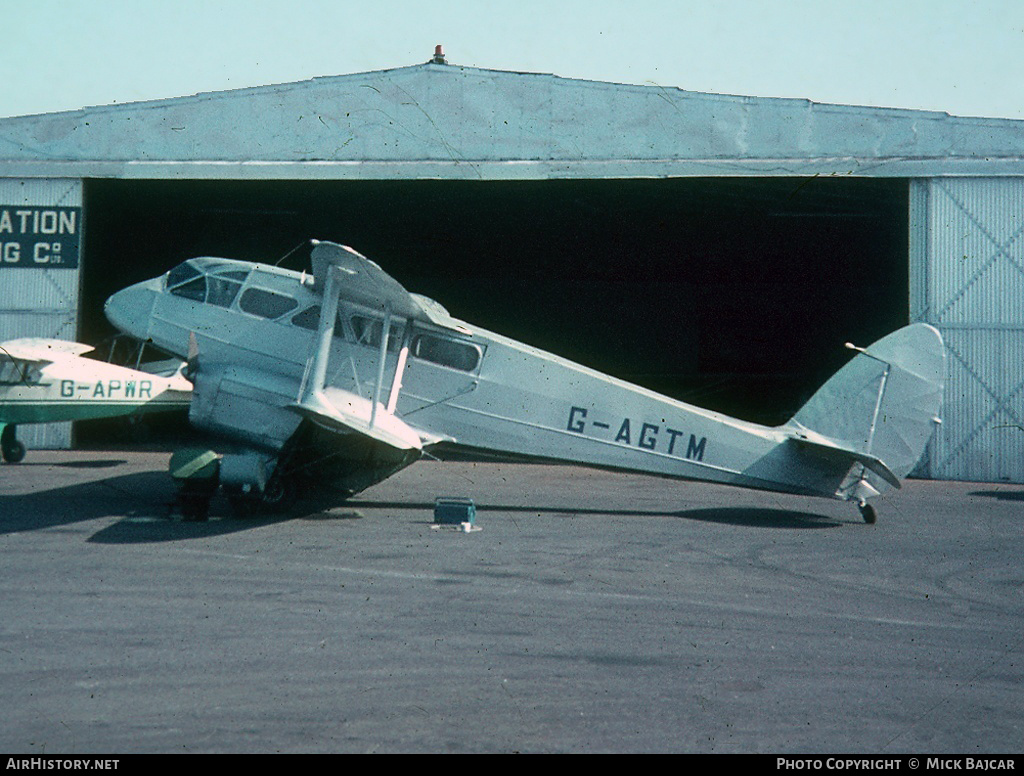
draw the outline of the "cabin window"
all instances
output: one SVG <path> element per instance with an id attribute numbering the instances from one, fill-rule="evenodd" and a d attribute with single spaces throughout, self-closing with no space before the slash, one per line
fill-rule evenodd
<path id="1" fill-rule="evenodd" d="M 314 305 L 304 310 L 296 315 L 292 318 L 292 324 L 302 328 L 314 331 L 318 329 L 321 309 L 319 305 Z"/>
<path id="2" fill-rule="evenodd" d="M 383 332 L 383 320 L 359 316 L 355 316 L 350 319 L 357 343 L 379 348 L 382 340 Z M 388 350 L 394 352 L 398 351 L 402 338 L 402 327 L 393 322 L 389 333 Z"/>
<path id="3" fill-rule="evenodd" d="M 0 384 L 7 385 L 32 384 L 37 384 L 40 380 L 41 374 L 38 368 L 24 362 L 16 360 L 6 360 L 0 361 Z"/>
<path id="4" fill-rule="evenodd" d="M 297 300 L 285 295 L 257 288 L 249 288 L 244 291 L 239 302 L 239 306 L 243 311 L 256 316 L 269 319 L 276 319 L 286 314 L 298 306 Z"/>
<path id="5" fill-rule="evenodd" d="M 414 356 L 423 360 L 458 370 L 470 372 L 474 371 L 480 362 L 480 350 L 475 346 L 465 342 L 424 334 L 416 337 L 413 343 L 411 351 Z"/>
<path id="6" fill-rule="evenodd" d="M 314 305 L 299 313 L 292 318 L 292 323 L 297 326 L 308 330 L 317 331 L 319 327 L 321 313 L 321 309 L 320 305 Z M 344 326 L 340 311 L 335 324 L 333 337 L 344 339 L 345 335 Z"/>

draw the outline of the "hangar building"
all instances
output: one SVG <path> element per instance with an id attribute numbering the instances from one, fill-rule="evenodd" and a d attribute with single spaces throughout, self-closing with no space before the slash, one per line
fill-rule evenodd
<path id="1" fill-rule="evenodd" d="M 0 338 L 54 336 L 96 343 L 111 334 L 101 304 L 111 292 L 197 255 L 219 255 L 306 268 L 309 254 L 296 249 L 311 237 L 347 243 L 373 259 L 411 290 L 436 298 L 461 318 L 687 401 L 765 423 L 783 422 L 850 354 L 844 342 L 864 345 L 910 321 L 926 321 L 941 329 L 948 347 L 947 409 L 918 474 L 935 478 L 1024 483 L 1024 121 L 950 117 L 944 113 L 819 104 L 807 100 L 726 96 L 651 85 L 633 86 L 455 66 L 438 56 L 426 64 L 294 83 L 0 120 Z M 29 446 L 69 446 L 73 437 L 65 425 L 22 430 Z"/>

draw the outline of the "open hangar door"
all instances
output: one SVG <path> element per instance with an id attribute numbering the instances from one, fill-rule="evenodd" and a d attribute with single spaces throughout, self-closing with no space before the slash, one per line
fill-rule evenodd
<path id="1" fill-rule="evenodd" d="M 455 316 L 687 402 L 766 424 L 784 422 L 851 354 L 842 344 L 865 345 L 908 322 L 908 182 L 903 179 L 797 177 L 510 181 L 183 181 L 89 180 L 85 187 L 86 224 L 80 338 L 94 344 L 113 333 L 101 314 L 104 298 L 126 285 L 162 273 L 188 257 L 210 255 L 276 263 L 295 269 L 308 269 L 308 249 L 292 250 L 311 237 L 342 242 L 369 256 L 410 290 L 438 299 Z"/>

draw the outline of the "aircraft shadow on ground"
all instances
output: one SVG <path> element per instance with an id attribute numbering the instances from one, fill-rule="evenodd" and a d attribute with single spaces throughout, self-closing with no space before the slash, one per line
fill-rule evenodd
<path id="1" fill-rule="evenodd" d="M 183 522 L 175 509 L 176 487 L 164 471 L 136 473 L 20 495 L 0 495 L 0 535 L 51 529 L 69 529 L 80 523 L 103 518 L 116 518 L 116 522 L 101 529 L 88 538 L 90 542 L 116 544 L 163 542 L 228 534 L 250 529 L 255 526 L 288 519 L 288 516 L 259 516 L 241 519 L 231 518 L 226 499 L 215 499 L 209 520 L 204 522 Z M 76 468 L 101 468 L 121 462 L 90 461 L 87 466 L 71 465 Z"/>
<path id="2" fill-rule="evenodd" d="M 988 491 L 974 491 L 968 494 L 970 497 L 982 497 L 991 498 L 1004 501 L 1015 501 L 1024 502 L 1024 490 L 992 490 Z"/>
<path id="3" fill-rule="evenodd" d="M 127 463 L 122 459 L 102 459 L 96 460 L 71 461 L 47 464 L 45 466 L 56 468 L 95 469 L 108 468 L 112 468 Z M 35 465 L 22 463 L 20 466 L 30 466 Z"/>
<path id="4" fill-rule="evenodd" d="M 70 528 L 77 524 L 104 518 L 116 518 L 115 522 L 94 533 L 87 541 L 114 544 L 149 543 L 224 535 L 290 519 L 355 519 L 363 512 L 410 510 L 422 511 L 425 522 L 433 522 L 434 503 L 419 501 L 378 501 L 358 499 L 328 504 L 313 502 L 306 508 L 282 515 L 259 514 L 242 518 L 232 517 L 225 497 L 213 499 L 209 521 L 184 522 L 175 508 L 176 488 L 165 472 L 134 473 L 21 495 L 0 495 L 0 535 L 57 528 Z M 607 509 L 558 505 L 517 505 L 478 503 L 477 512 L 584 516 L 663 517 L 755 528 L 790 529 L 814 529 L 838 527 L 843 521 L 816 514 L 783 509 L 751 507 L 713 507 L 673 511 L 630 509 Z M 85 466 L 70 464 L 74 468 L 97 469 L 116 466 L 122 461 L 91 461 Z"/>
<path id="5" fill-rule="evenodd" d="M 676 511 L 582 508 L 559 506 L 532 506 L 477 503 L 476 512 L 504 512 L 534 514 L 586 516 L 660 517 L 676 518 L 740 526 L 763 528 L 808 529 L 833 528 L 843 525 L 844 521 L 813 513 L 781 509 L 750 507 L 713 507 Z M 423 510 L 428 516 L 433 514 L 434 503 L 396 502 L 378 502 L 366 500 L 351 500 L 344 503 L 347 507 L 364 510 L 383 509 Z"/>
<path id="6" fill-rule="evenodd" d="M 766 528 L 799 529 L 818 529 L 839 527 L 847 522 L 819 514 L 782 509 L 747 507 L 715 507 L 682 511 L 675 514 L 678 518 L 739 526 Z"/>

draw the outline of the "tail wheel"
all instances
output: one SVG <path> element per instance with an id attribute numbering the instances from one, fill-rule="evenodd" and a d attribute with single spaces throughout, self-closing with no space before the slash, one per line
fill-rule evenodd
<path id="1" fill-rule="evenodd" d="M 877 515 L 873 506 L 865 502 L 860 502 L 858 507 L 866 524 L 875 524 L 877 519 Z"/>

